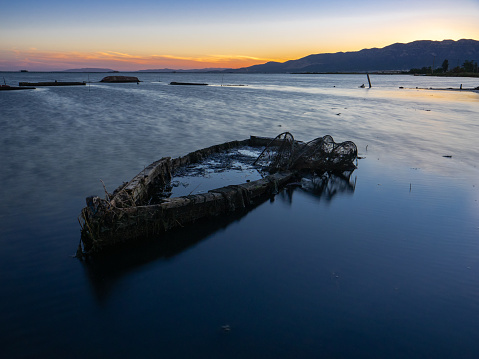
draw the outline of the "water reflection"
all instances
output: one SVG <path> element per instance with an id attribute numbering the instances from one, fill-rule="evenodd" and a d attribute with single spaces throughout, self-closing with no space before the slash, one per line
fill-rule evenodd
<path id="1" fill-rule="evenodd" d="M 268 197 L 263 202 L 241 211 L 218 217 L 213 220 L 200 221 L 191 226 L 177 229 L 167 232 L 159 238 L 141 239 L 133 243 L 126 243 L 113 249 L 111 249 L 84 262 L 84 267 L 92 289 L 98 301 L 102 303 L 107 300 L 112 289 L 125 275 L 146 264 L 160 260 L 167 261 L 207 239 L 213 234 L 225 229 L 233 223 L 240 221 L 247 215 L 266 202 Z M 327 171 L 320 174 L 314 173 L 302 173 L 300 180 L 290 184 L 274 197 L 268 199 L 274 202 L 276 198 L 291 205 L 294 192 L 300 191 L 308 194 L 317 201 L 324 200 L 329 202 L 338 196 L 343 194 L 350 195 L 355 191 L 356 179 L 352 180 L 352 171 L 335 172 Z"/>
<path id="2" fill-rule="evenodd" d="M 258 204 L 245 210 L 218 217 L 213 220 L 199 221 L 192 226 L 180 228 L 166 232 L 161 237 L 140 239 L 132 243 L 124 243 L 95 256 L 87 259 L 84 263 L 85 270 L 96 298 L 101 303 L 108 299 L 109 294 L 115 285 L 124 276 L 140 267 L 159 260 L 167 261 L 187 250 L 192 248 L 215 233 L 223 230 L 233 223 L 239 221 L 262 203 Z"/>
<path id="3" fill-rule="evenodd" d="M 340 194 L 351 194 L 354 192 L 356 184 L 356 177 L 353 182 L 351 178 L 353 171 L 346 171 L 337 173 L 325 172 L 320 175 L 315 175 L 310 178 L 306 177 L 303 177 L 301 183 L 301 189 L 318 199 L 323 199 L 327 201 L 331 201 L 336 196 Z"/>
<path id="4" fill-rule="evenodd" d="M 371 77 L 373 89 L 358 89 L 366 75 L 227 74 L 223 82 L 248 85 L 243 87 L 179 88 L 165 84 L 171 81 L 221 83 L 218 74 L 161 74 L 141 74 L 140 86 L 105 86 L 97 84 L 80 88 L 52 88 L 3 93 L 0 97 L 0 147 L 2 151 L 0 178 L 4 188 L 0 212 L 0 284 L 4 290 L 0 303 L 5 357 L 61 357 L 69 356 L 100 357 L 113 350 L 118 357 L 151 356 L 160 346 L 166 357 L 274 356 L 329 357 L 439 357 L 478 357 L 478 274 L 479 192 L 478 173 L 479 93 L 398 89 L 402 87 L 477 87 L 477 78 L 444 78 L 392 75 Z M 134 248 L 123 248 L 94 263 L 80 263 L 71 258 L 79 239 L 79 226 L 76 220 L 86 195 L 103 193 L 101 178 L 110 191 L 162 156 L 178 157 L 197 149 L 254 135 L 273 136 L 288 130 L 304 141 L 327 133 L 340 140 L 353 140 L 366 158 L 360 165 L 360 184 L 351 192 L 318 187 L 319 197 L 297 186 L 279 193 L 274 204 L 264 203 L 247 214 L 237 215 L 238 222 L 208 223 L 168 234 L 169 240 L 148 241 Z M 3 73 L 10 82 L 51 80 L 43 73 Z M 220 342 L 208 330 L 227 323 L 242 325 L 244 330 L 234 330 Z M 55 74 L 59 81 L 88 81 L 85 74 Z M 344 226 L 343 211 L 355 213 Z M 97 82 L 105 75 L 90 74 L 90 80 Z M 102 300 L 106 308 L 91 308 Z M 332 271 L 341 277 L 331 280 Z"/>
<path id="5" fill-rule="evenodd" d="M 289 184 L 285 190 L 278 195 L 282 200 L 291 204 L 294 191 L 301 191 L 306 193 L 318 201 L 322 201 L 331 202 L 337 195 L 353 194 L 355 189 L 357 178 L 351 179 L 354 170 L 347 171 L 337 172 L 326 171 L 322 173 L 303 173 L 300 181 Z"/>

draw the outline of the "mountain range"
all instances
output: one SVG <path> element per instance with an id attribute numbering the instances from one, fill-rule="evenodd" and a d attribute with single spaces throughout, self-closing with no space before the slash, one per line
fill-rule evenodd
<path id="1" fill-rule="evenodd" d="M 80 72 L 91 73 L 98 72 L 103 73 L 114 72 L 116 71 L 108 68 L 80 68 L 78 69 L 71 69 L 63 70 L 63 72 Z"/>
<path id="2" fill-rule="evenodd" d="M 211 72 L 215 72 L 224 71 L 225 69 L 225 68 L 213 68 L 193 69 L 184 70 L 182 69 L 173 69 L 166 68 L 162 69 L 152 69 L 140 70 L 136 72 L 156 72 L 154 73 L 163 72 Z M 225 70 L 230 70 L 232 69 L 227 69 Z"/>
<path id="3" fill-rule="evenodd" d="M 381 48 L 373 48 L 350 52 L 324 53 L 309 55 L 299 59 L 282 62 L 270 62 L 237 69 L 209 68 L 191 70 L 173 69 L 158 69 L 140 70 L 135 72 L 208 72 L 249 73 L 295 73 L 314 72 L 318 73 L 351 72 L 375 72 L 408 71 L 413 68 L 432 67 L 436 68 L 441 67 L 443 61 L 447 59 L 449 63 L 449 69 L 462 65 L 466 60 L 470 61 L 479 62 L 479 41 L 470 39 L 434 41 L 428 40 L 421 40 L 408 43 L 397 43 Z M 111 69 L 94 68 L 64 70 L 68 72 L 118 72 Z"/>
<path id="4" fill-rule="evenodd" d="M 423 40 L 406 43 L 397 43 L 381 48 L 364 49 L 356 52 L 345 52 L 314 54 L 295 60 L 290 60 L 282 63 L 278 62 L 268 62 L 264 64 L 224 71 L 231 72 L 268 73 L 313 72 L 325 73 L 330 72 L 364 72 L 387 71 L 407 71 L 413 68 L 432 67 L 436 68 L 440 67 L 443 61 L 447 59 L 451 68 L 462 65 L 466 60 L 479 62 L 479 40 L 462 39 L 457 41 L 451 40 L 435 41 Z"/>

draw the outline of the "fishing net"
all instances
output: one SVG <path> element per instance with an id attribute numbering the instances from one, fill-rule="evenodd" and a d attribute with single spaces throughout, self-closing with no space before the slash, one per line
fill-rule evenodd
<path id="1" fill-rule="evenodd" d="M 355 192 L 356 180 L 351 180 L 351 174 L 353 173 L 354 169 L 352 170 L 339 171 L 333 172 L 327 171 L 317 174 L 303 176 L 300 183 L 302 189 L 318 198 L 324 199 L 328 201 L 332 200 L 336 195 L 343 194 L 351 194 Z"/>
<path id="2" fill-rule="evenodd" d="M 350 166 L 357 157 L 357 147 L 353 142 L 347 141 L 340 143 L 336 143 L 330 135 L 325 135 L 327 136 L 317 138 L 305 144 L 295 157 L 292 167 L 296 169 L 309 168 L 322 168 Z"/>
<path id="3" fill-rule="evenodd" d="M 264 168 L 271 172 L 280 170 L 289 169 L 294 155 L 295 147 L 295 143 L 293 135 L 288 132 L 284 132 L 275 137 L 265 148 L 263 151 L 253 164 Z"/>
<path id="4" fill-rule="evenodd" d="M 333 169 L 350 168 L 355 167 L 353 163 L 357 156 L 357 147 L 353 142 L 347 141 L 340 143 L 336 143 L 333 138 L 329 135 L 317 138 L 305 144 L 294 140 L 293 136 L 288 131 L 279 135 L 268 144 L 261 154 L 256 160 L 254 164 L 261 166 L 270 172 L 293 169 Z"/>

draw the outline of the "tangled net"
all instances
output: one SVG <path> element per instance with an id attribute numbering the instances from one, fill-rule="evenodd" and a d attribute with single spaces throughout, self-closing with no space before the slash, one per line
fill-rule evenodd
<path id="1" fill-rule="evenodd" d="M 282 170 L 303 169 L 315 169 L 320 168 L 326 170 L 355 168 L 353 162 L 357 156 L 357 148 L 353 141 L 347 141 L 340 143 L 336 143 L 330 135 L 317 138 L 307 143 L 295 141 L 292 134 L 288 132 L 284 132 L 272 140 L 266 147 L 254 163 L 264 168 L 270 172 L 274 172 Z"/>
<path id="2" fill-rule="evenodd" d="M 275 170 L 288 169 L 291 167 L 291 162 L 293 158 L 295 150 L 295 141 L 293 135 L 288 132 L 284 132 L 275 137 L 265 148 L 263 151 L 253 164 L 265 168 L 271 172 Z"/>

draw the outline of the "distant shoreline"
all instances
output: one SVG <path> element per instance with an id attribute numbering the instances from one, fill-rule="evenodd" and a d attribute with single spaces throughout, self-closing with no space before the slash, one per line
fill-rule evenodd
<path id="1" fill-rule="evenodd" d="M 431 88 L 433 87 L 425 88 L 421 88 L 417 87 L 413 88 L 399 87 L 399 89 L 410 90 L 423 90 L 442 91 L 456 91 L 462 92 L 462 91 L 479 93 L 479 86 L 475 88 L 451 88 L 453 87 L 445 88 Z"/>
<path id="2" fill-rule="evenodd" d="M 225 69 L 225 71 L 191 71 L 183 70 L 161 71 L 145 71 L 141 70 L 131 71 L 103 71 L 105 72 L 97 71 L 65 71 L 61 70 L 55 71 L 20 71 L 16 70 L 12 71 L 0 71 L 0 73 L 20 73 L 24 74 L 33 73 L 44 73 L 67 74 L 100 74 L 123 73 L 143 73 L 171 74 L 173 73 L 178 74 L 280 74 L 303 75 L 363 75 L 367 74 L 374 75 L 406 75 L 415 76 L 438 77 L 470 78 L 479 78 L 479 73 L 458 73 L 436 74 L 412 74 L 406 71 L 402 72 L 375 71 L 367 72 L 369 71 L 355 72 L 249 72 L 247 71 L 243 72 L 229 71 L 229 69 Z"/>
<path id="3" fill-rule="evenodd" d="M 440 74 L 414 74 L 407 72 L 391 72 L 381 71 L 379 72 L 302 72 L 290 73 L 293 74 L 311 74 L 316 75 L 333 74 L 346 74 L 350 75 L 353 74 L 362 75 L 366 74 L 375 75 L 405 75 L 416 76 L 439 77 L 469 77 L 474 78 L 479 77 L 479 73 L 462 73 Z"/>

